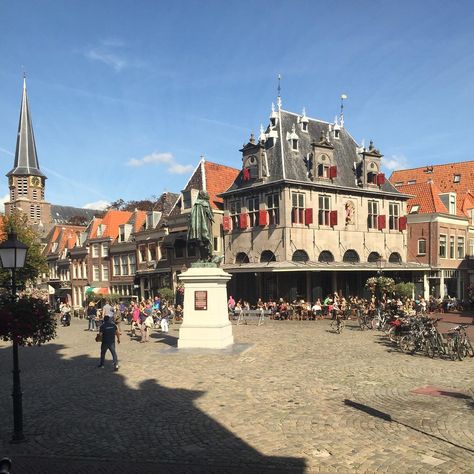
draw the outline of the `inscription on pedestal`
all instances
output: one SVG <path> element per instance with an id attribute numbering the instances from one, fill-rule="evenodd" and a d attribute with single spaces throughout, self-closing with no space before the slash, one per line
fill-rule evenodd
<path id="1" fill-rule="evenodd" d="M 195 291 L 194 294 L 194 302 L 195 310 L 207 310 L 207 291 Z"/>

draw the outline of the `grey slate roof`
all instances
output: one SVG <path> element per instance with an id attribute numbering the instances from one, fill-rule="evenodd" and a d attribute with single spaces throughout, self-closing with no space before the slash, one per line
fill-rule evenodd
<path id="1" fill-rule="evenodd" d="M 317 179 L 311 180 L 308 176 L 304 159 L 312 150 L 311 143 L 320 141 L 321 133 L 328 134 L 330 123 L 308 117 L 308 132 L 302 131 L 298 122 L 299 114 L 281 110 L 277 112 L 279 118 L 275 128 L 278 133 L 278 139 L 273 147 L 266 149 L 269 175 L 262 183 L 270 183 L 283 180 L 287 180 L 316 185 L 320 184 L 324 186 L 350 188 L 359 190 L 363 189 L 356 184 L 354 166 L 361 158 L 358 152 L 358 145 L 347 131 L 341 126 L 339 139 L 330 138 L 330 142 L 334 147 L 334 160 L 337 167 L 337 177 L 330 183 L 323 183 Z M 262 181 L 243 181 L 242 172 L 227 192 L 239 189 L 260 186 Z M 292 132 L 293 125 L 295 125 L 295 131 L 299 138 L 298 151 L 292 151 L 290 142 L 287 138 L 287 134 Z M 380 188 L 384 192 L 402 194 L 386 179 L 385 184 Z M 266 133 L 270 130 L 268 126 Z"/>
<path id="2" fill-rule="evenodd" d="M 19 122 L 16 147 L 14 166 L 12 170 L 8 172 L 6 176 L 17 175 L 32 175 L 46 178 L 39 168 L 31 117 L 29 109 L 26 86 L 26 78 L 24 78 L 23 89 Z"/>
<path id="3" fill-rule="evenodd" d="M 71 218 L 78 216 L 86 218 L 86 224 L 95 216 L 104 212 L 102 211 L 90 209 L 79 208 L 68 206 L 55 205 L 51 205 L 51 214 L 53 222 L 57 224 L 61 224 L 68 223 Z"/>

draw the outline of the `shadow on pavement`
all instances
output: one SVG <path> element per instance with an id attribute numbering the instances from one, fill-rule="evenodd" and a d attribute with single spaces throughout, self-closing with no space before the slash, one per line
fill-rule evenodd
<path id="1" fill-rule="evenodd" d="M 177 345 L 178 337 L 165 333 L 157 332 L 159 333 L 153 333 L 150 335 L 150 339 L 153 340 L 158 343 L 163 343 L 169 346 L 173 347 L 177 347 Z"/>
<path id="2" fill-rule="evenodd" d="M 112 473 L 126 472 L 131 473 L 262 473 L 271 472 L 304 473 L 305 463 L 303 458 L 265 456 L 198 408 L 195 402 L 206 393 L 203 391 L 164 387 L 154 379 L 145 380 L 137 386 L 129 386 L 121 372 L 113 372 L 109 353 L 104 370 L 97 368 L 98 359 L 83 355 L 71 358 L 64 357 L 65 345 L 48 344 L 41 347 L 20 348 L 20 361 L 23 395 L 24 429 L 27 442 L 16 445 L 9 444 L 12 427 L 11 378 L 11 347 L 0 349 L 0 373 L 4 382 L 0 387 L 0 415 L 3 422 L 0 426 L 0 456 L 12 457 L 15 471 L 24 474 L 45 472 L 49 474 L 89 472 Z M 232 410 L 232 393 L 227 406 Z M 258 438 L 253 441 L 258 446 Z"/>

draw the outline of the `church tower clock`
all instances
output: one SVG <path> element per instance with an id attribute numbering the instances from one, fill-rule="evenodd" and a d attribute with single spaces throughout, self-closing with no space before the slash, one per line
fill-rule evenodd
<path id="1" fill-rule="evenodd" d="M 45 185 L 46 177 L 42 172 L 39 167 L 30 111 L 28 101 L 26 85 L 26 78 L 23 79 L 23 89 L 15 155 L 14 166 L 7 174 L 9 181 L 10 197 L 9 202 L 5 202 L 5 214 L 8 216 L 15 210 L 23 212 L 27 215 L 29 223 L 36 225 L 43 225 L 51 223 L 51 205 L 45 201 Z"/>

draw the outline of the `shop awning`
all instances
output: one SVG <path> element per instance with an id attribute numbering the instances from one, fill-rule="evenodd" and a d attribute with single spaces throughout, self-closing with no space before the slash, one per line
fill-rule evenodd
<path id="1" fill-rule="evenodd" d="M 107 287 L 94 287 L 88 286 L 90 287 L 86 287 L 85 292 L 86 296 L 88 294 L 95 294 L 108 295 L 109 293 L 109 288 Z"/>

